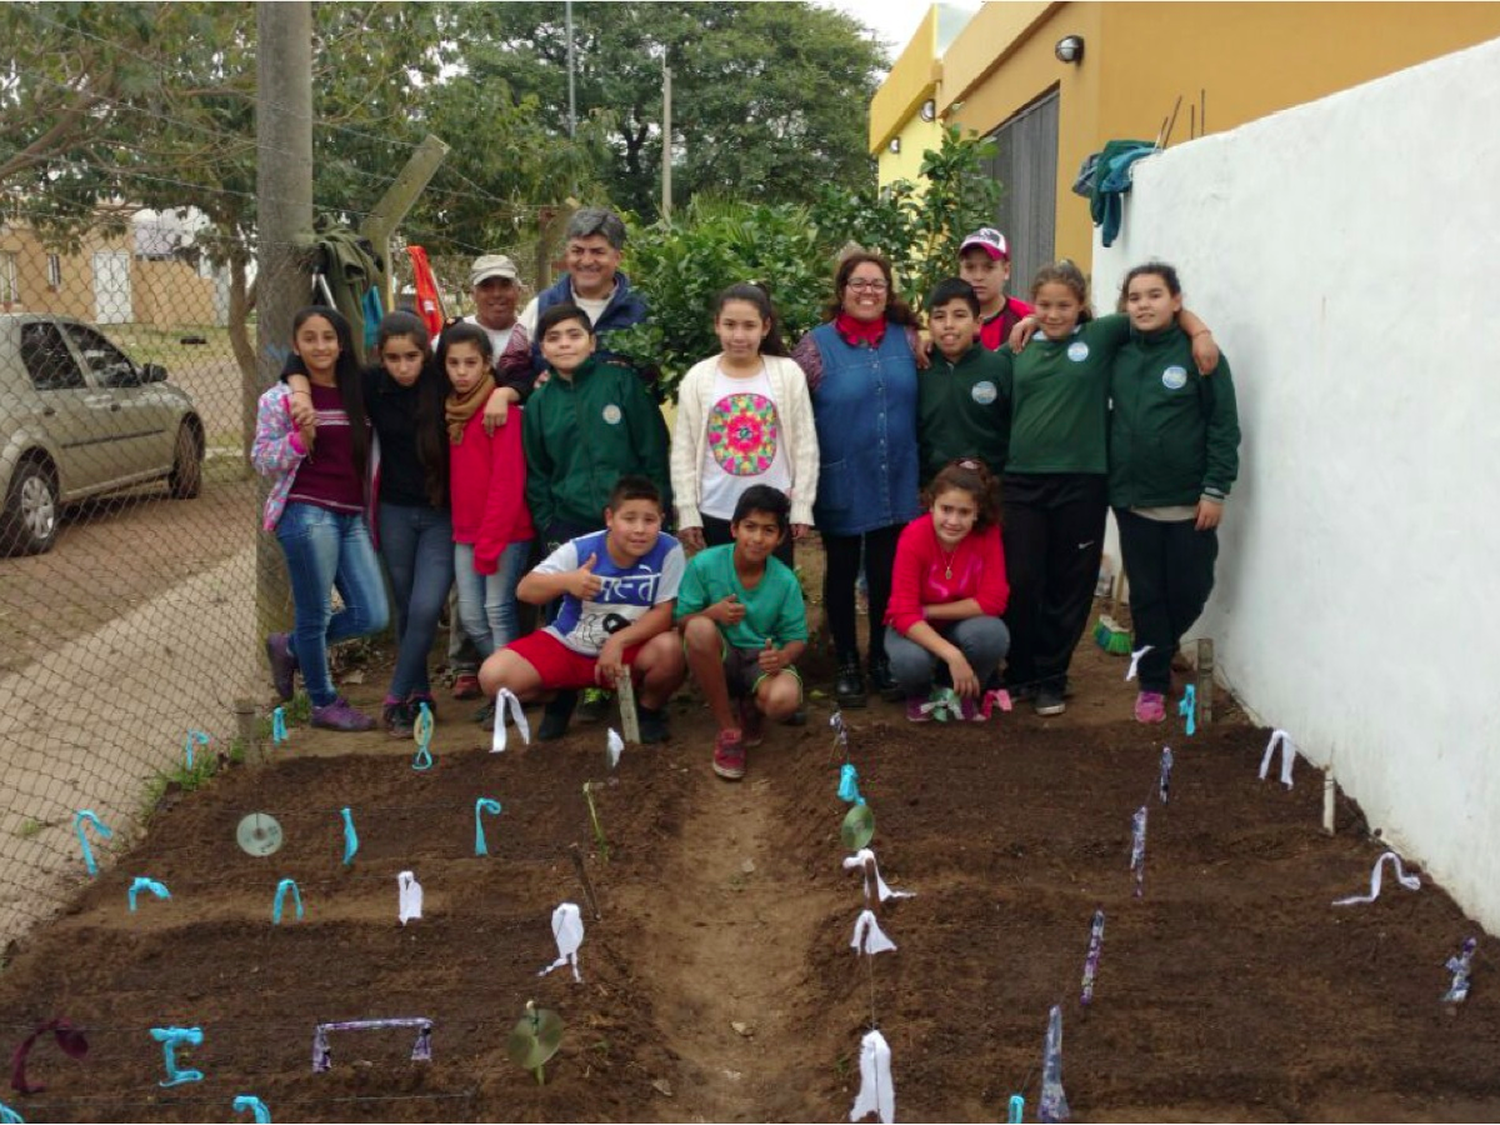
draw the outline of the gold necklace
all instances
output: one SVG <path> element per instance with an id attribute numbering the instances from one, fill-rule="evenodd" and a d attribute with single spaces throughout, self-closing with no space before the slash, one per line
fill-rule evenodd
<path id="1" fill-rule="evenodd" d="M 945 565 L 944 575 L 946 580 L 951 580 L 953 576 L 952 569 L 952 564 L 959 544 L 955 544 L 952 552 L 944 552 L 940 541 L 939 540 L 939 550 L 944 559 Z"/>

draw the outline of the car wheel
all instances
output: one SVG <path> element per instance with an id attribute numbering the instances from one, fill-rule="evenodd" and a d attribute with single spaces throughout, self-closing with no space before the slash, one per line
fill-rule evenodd
<path id="1" fill-rule="evenodd" d="M 191 425 L 184 423 L 179 429 L 175 446 L 173 466 L 168 478 L 169 494 L 176 499 L 193 499 L 200 494 L 202 485 L 203 451 Z"/>
<path id="2" fill-rule="evenodd" d="M 5 499 L 4 509 L 0 516 L 0 554 L 15 555 L 41 554 L 51 548 L 59 529 L 58 485 L 53 468 L 44 462 L 25 461 L 17 467 Z"/>

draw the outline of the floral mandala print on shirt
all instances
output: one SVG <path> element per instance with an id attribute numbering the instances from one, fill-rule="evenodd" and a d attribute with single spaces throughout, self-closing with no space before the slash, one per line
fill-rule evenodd
<path id="1" fill-rule="evenodd" d="M 779 441 L 779 420 L 774 402 L 761 394 L 745 393 L 730 395 L 720 399 L 711 409 L 707 427 L 708 447 L 715 461 L 725 473 L 735 476 L 757 476 L 767 472 L 774 461 Z"/>

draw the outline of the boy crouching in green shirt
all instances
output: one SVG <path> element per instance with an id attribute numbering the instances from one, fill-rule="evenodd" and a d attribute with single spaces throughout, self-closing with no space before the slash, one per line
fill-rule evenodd
<path id="1" fill-rule="evenodd" d="M 713 769 L 721 777 L 735 781 L 745 776 L 746 750 L 761 744 L 763 718 L 786 720 L 800 707 L 803 685 L 794 664 L 804 651 L 808 635 L 802 591 L 792 570 L 771 554 L 789 532 L 790 501 L 779 490 L 759 484 L 746 490 L 737 502 L 730 528 L 734 543 L 701 550 L 689 561 L 678 595 L 676 616 L 683 633 L 687 662 L 720 729 L 715 739 Z M 738 715 L 731 706 L 731 696 L 737 701 Z"/>

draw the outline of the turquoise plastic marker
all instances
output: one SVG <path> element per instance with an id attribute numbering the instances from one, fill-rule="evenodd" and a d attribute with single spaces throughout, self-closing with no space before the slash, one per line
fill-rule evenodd
<path id="1" fill-rule="evenodd" d="M 1020 1095 L 1012 1095 L 1009 1100 L 1008 1113 L 1008 1125 L 1020 1125 L 1024 1119 L 1024 1098 Z"/>
<path id="2" fill-rule="evenodd" d="M 429 747 L 434 727 L 434 721 L 429 705 L 423 701 L 419 706 L 419 713 L 414 724 L 413 737 L 417 744 L 417 750 L 412 763 L 412 769 L 420 771 L 430 769 L 434 763 Z"/>
<path id="3" fill-rule="evenodd" d="M 851 763 L 846 762 L 841 768 L 838 795 L 841 800 L 853 804 L 864 803 L 858 788 L 858 775 L 855 766 Z"/>
<path id="4" fill-rule="evenodd" d="M 272 713 L 272 735 L 273 745 L 279 745 L 287 741 L 288 736 L 285 713 L 285 707 L 277 706 Z"/>
<path id="5" fill-rule="evenodd" d="M 166 1088 L 186 1083 L 204 1081 L 204 1076 L 201 1071 L 190 1068 L 179 1068 L 176 1058 L 176 1050 L 180 1045 L 201 1046 L 204 1037 L 201 1028 L 196 1027 L 190 1028 L 168 1027 L 150 1029 L 151 1036 L 163 1045 L 164 1064 L 167 1074 L 167 1080 L 159 1082 L 160 1086 Z"/>
<path id="6" fill-rule="evenodd" d="M 257 1097 L 249 1095 L 240 1095 L 233 1100 L 233 1110 L 237 1113 L 252 1112 L 254 1122 L 258 1125 L 268 1125 L 273 1121 L 267 1106 Z"/>
<path id="7" fill-rule="evenodd" d="M 78 837 L 87 871 L 90 877 L 97 876 L 97 865 L 84 829 L 85 823 L 91 823 L 102 838 L 109 839 L 113 836 L 112 830 L 107 827 L 92 810 L 80 810 L 75 817 L 75 831 Z"/>
<path id="8" fill-rule="evenodd" d="M 344 827 L 345 850 L 342 863 L 346 866 L 352 865 L 359 846 L 359 842 L 352 818 L 352 811 L 350 807 L 344 807 L 341 811 Z"/>
<path id="9" fill-rule="evenodd" d="M 147 890 L 159 899 L 170 899 L 171 895 L 167 887 L 160 882 L 146 877 L 136 877 L 127 893 L 129 911 L 133 913 L 137 911 L 137 895 L 142 890 Z"/>
<path id="10" fill-rule="evenodd" d="M 284 878 L 278 884 L 273 903 L 273 925 L 280 925 L 282 917 L 284 900 L 288 891 L 292 893 L 294 899 L 296 918 L 300 921 L 304 916 L 304 910 L 300 890 L 294 880 L 290 878 Z"/>
<path id="11" fill-rule="evenodd" d="M 189 730 L 185 742 L 185 753 L 187 769 L 191 771 L 194 767 L 194 744 L 206 747 L 210 740 L 208 734 L 197 730 Z"/>
<path id="12" fill-rule="evenodd" d="M 485 856 L 489 854 L 485 836 L 481 821 L 481 815 L 486 812 L 496 816 L 502 812 L 502 806 L 497 800 L 486 798 L 480 798 L 476 801 L 475 810 L 475 856 Z"/>
<path id="13" fill-rule="evenodd" d="M 4 1103 L 0 1103 L 0 1125 L 25 1125 L 25 1119 L 13 1109 Z"/>
<path id="14" fill-rule="evenodd" d="M 1183 698 L 1179 705 L 1179 715 L 1186 718 L 1186 734 L 1193 737 L 1196 732 L 1196 685 L 1190 684 L 1185 687 Z"/>

